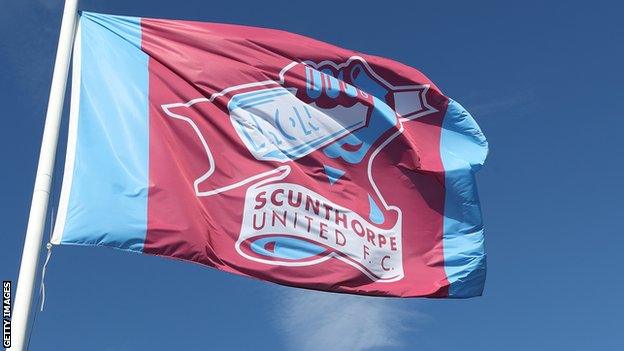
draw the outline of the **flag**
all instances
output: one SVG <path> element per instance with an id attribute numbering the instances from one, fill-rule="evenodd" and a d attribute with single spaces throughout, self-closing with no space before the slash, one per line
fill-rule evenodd
<path id="1" fill-rule="evenodd" d="M 52 244 L 101 246 L 194 262 L 221 270 L 291 286 L 348 293 L 385 296 L 470 297 L 482 294 L 486 270 L 481 216 L 474 175 L 486 159 L 487 141 L 474 120 L 460 104 L 443 95 L 439 88 L 419 71 L 392 60 L 348 50 L 289 32 L 235 25 L 81 13 L 74 46 L 70 118 L 64 175 Z"/>

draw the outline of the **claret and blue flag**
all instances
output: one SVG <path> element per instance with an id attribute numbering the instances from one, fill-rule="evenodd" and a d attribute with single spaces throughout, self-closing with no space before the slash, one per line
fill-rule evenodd
<path id="1" fill-rule="evenodd" d="M 482 295 L 486 271 L 482 221 L 474 174 L 483 165 L 488 149 L 486 139 L 469 113 L 418 70 L 386 58 L 363 54 L 283 31 L 234 25 L 116 16 L 83 12 L 80 17 L 74 45 L 70 119 L 64 177 L 52 244 L 102 246 L 193 262 L 225 271 L 291 286 L 355 294 L 409 297 L 469 297 Z"/>

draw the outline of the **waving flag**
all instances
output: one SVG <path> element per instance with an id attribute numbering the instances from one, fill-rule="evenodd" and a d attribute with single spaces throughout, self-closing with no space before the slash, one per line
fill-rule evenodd
<path id="1" fill-rule="evenodd" d="M 243 26 L 82 13 L 74 49 L 72 101 L 65 171 L 53 244 L 104 246 L 195 262 L 226 271 L 293 286 L 359 294 L 397 296 L 466 297 L 481 295 L 486 274 L 482 223 L 474 175 L 486 158 L 487 142 L 473 119 L 459 104 L 446 96 L 421 72 L 389 59 L 358 53 L 287 32 Z"/>

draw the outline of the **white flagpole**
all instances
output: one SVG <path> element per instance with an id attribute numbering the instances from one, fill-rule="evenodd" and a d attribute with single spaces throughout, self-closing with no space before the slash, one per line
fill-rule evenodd
<path id="1" fill-rule="evenodd" d="M 48 104 L 40 153 L 28 223 L 18 279 L 12 322 L 12 339 L 10 350 L 24 351 L 27 346 L 28 325 L 33 296 L 35 291 L 35 283 L 44 229 L 54 167 L 56 151 L 71 54 L 78 17 L 77 12 L 78 0 L 65 0 L 59 39 Z"/>

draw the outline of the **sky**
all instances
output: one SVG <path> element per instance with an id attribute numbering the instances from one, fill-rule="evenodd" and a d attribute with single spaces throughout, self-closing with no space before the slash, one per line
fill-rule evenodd
<path id="1" fill-rule="evenodd" d="M 470 1 L 315 1 L 246 1 L 82 0 L 80 10 L 126 15 L 232 23 L 283 29 L 363 52 L 388 57 L 416 67 L 473 114 L 490 142 L 490 155 L 478 178 L 485 227 L 488 273 L 484 296 L 465 300 L 403 299 L 372 298 L 305 291 L 245 278 L 182 262 L 100 248 L 55 247 L 46 275 L 46 303 L 44 312 L 37 312 L 29 350 L 295 350 L 299 351 L 370 350 L 624 350 L 623 292 L 624 206 L 623 172 L 624 88 L 623 5 L 617 1 Z M 3 109 L 0 131 L 0 278 L 16 282 L 32 190 L 62 10 L 61 0 L 1 0 L 0 5 L 0 105 Z M 63 156 L 57 158 L 53 207 L 59 194 Z M 64 149 L 63 132 L 59 150 Z"/>

